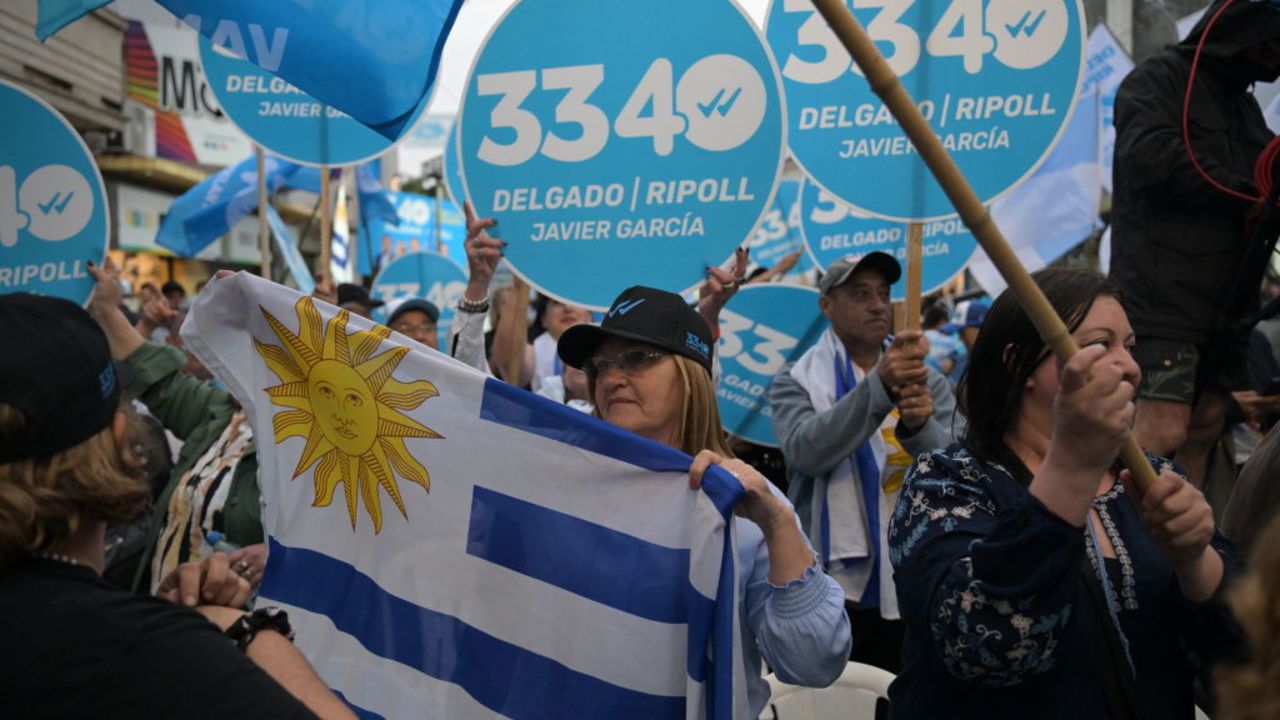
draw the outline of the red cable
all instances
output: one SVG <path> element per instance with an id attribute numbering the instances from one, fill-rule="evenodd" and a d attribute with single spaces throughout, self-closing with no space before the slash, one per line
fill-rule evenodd
<path id="1" fill-rule="evenodd" d="M 1195 77 L 1203 47 L 1213 27 L 1219 18 L 1236 0 L 1227 0 L 1208 22 L 1198 43 L 1191 67 L 1184 102 L 1182 117 L 1182 130 L 1188 156 L 1198 173 L 1211 185 L 1221 191 L 1235 197 L 1257 203 L 1263 202 L 1270 194 L 1273 184 L 1272 169 L 1280 155 L 1280 136 L 1273 137 L 1255 163 L 1254 170 L 1254 183 L 1260 195 L 1254 196 L 1243 193 L 1223 185 L 1209 175 L 1198 162 L 1192 146 L 1189 129 L 1189 112 Z"/>

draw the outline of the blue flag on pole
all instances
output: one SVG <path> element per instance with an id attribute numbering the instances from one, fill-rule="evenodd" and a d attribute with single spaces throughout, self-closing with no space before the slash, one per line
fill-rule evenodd
<path id="1" fill-rule="evenodd" d="M 361 218 L 363 223 L 365 218 L 378 220 L 382 222 L 395 225 L 399 223 L 399 218 L 395 206 L 384 187 L 380 183 L 370 163 L 365 163 L 356 167 L 356 182 Z"/>
<path id="2" fill-rule="evenodd" d="M 358 269 L 361 274 L 368 275 L 375 274 L 377 269 L 377 251 L 373 246 L 373 228 L 389 225 L 395 226 L 400 224 L 400 217 L 388 191 L 381 185 L 377 177 L 372 163 L 366 163 L 356 167 L 356 182 L 359 207 L 359 225 L 357 229 L 358 261 Z"/>
<path id="3" fill-rule="evenodd" d="M 708 472 L 697 492 L 687 487 L 690 456 L 484 375 L 374 323 L 247 273 L 214 280 L 196 300 L 183 332 L 190 348 L 240 400 L 257 438 L 268 560 L 260 602 L 287 609 L 300 649 L 322 677 L 365 717 L 516 718 L 687 720 L 745 718 L 745 671 L 741 660 L 741 624 L 733 507 L 744 491 L 739 481 L 717 467 Z"/>
<path id="4" fill-rule="evenodd" d="M 216 239 L 227 233 L 236 222 L 257 208 L 258 198 L 256 158 L 250 157 L 233 166 L 222 169 L 176 199 L 165 216 L 156 236 L 156 243 L 184 257 L 193 257 Z M 299 165 L 271 156 L 266 156 L 266 175 L 268 193 L 273 193 L 298 169 Z"/>
<path id="5" fill-rule="evenodd" d="M 309 0 L 305 3 L 252 0 L 157 0 L 160 4 L 209 39 L 211 43 L 255 64 L 389 138 L 397 140 L 432 87 L 447 34 L 463 0 Z M 39 0 L 38 35 L 42 40 L 89 11 L 106 4 L 101 0 Z"/>
<path id="6" fill-rule="evenodd" d="M 87 14 L 110 3 L 113 0 L 39 0 L 36 30 L 37 38 L 43 41 L 74 21 Z"/>

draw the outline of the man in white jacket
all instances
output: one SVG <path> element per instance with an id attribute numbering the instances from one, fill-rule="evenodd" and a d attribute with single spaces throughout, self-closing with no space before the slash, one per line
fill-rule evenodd
<path id="1" fill-rule="evenodd" d="M 953 443 L 952 422 L 956 402 L 946 379 L 923 363 L 929 348 L 920 331 L 903 331 L 891 337 L 892 311 L 889 287 L 901 277 L 901 266 L 888 254 L 875 252 L 862 256 L 847 256 L 832 263 L 820 283 L 820 308 L 832 325 L 816 345 L 775 377 L 770 390 L 773 425 L 788 467 L 789 495 L 826 569 L 845 590 L 855 641 L 851 659 L 898 671 L 900 664 L 902 629 L 886 544 L 887 525 L 907 469 L 918 454 Z"/>

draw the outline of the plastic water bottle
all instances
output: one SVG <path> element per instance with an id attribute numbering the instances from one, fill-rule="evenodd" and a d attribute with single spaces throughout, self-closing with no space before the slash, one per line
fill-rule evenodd
<path id="1" fill-rule="evenodd" d="M 208 557 L 216 552 L 221 552 L 229 554 L 239 549 L 239 546 L 229 542 L 223 533 L 215 530 L 208 533 L 205 538 L 205 542 L 199 551 L 202 558 Z"/>

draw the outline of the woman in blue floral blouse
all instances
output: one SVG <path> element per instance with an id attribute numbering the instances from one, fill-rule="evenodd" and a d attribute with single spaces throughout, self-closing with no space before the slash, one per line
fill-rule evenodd
<path id="1" fill-rule="evenodd" d="M 969 424 L 962 443 L 921 456 L 907 478 L 890 527 L 890 552 L 906 630 L 903 671 L 891 687 L 891 713 L 894 718 L 1191 719 L 1193 680 L 1205 661 L 1237 640 L 1218 595 L 1231 560 L 1230 549 L 1215 532 L 1212 514 L 1202 495 L 1168 462 L 1152 456 L 1159 480 L 1141 495 L 1116 463 L 1120 447 L 1133 421 L 1139 370 L 1130 353 L 1135 337 L 1115 292 L 1104 278 L 1078 271 L 1055 269 L 1037 273 L 1036 279 L 1083 349 L 1063 366 L 1054 359 L 1009 291 L 996 300 L 976 343 L 959 396 Z"/>

